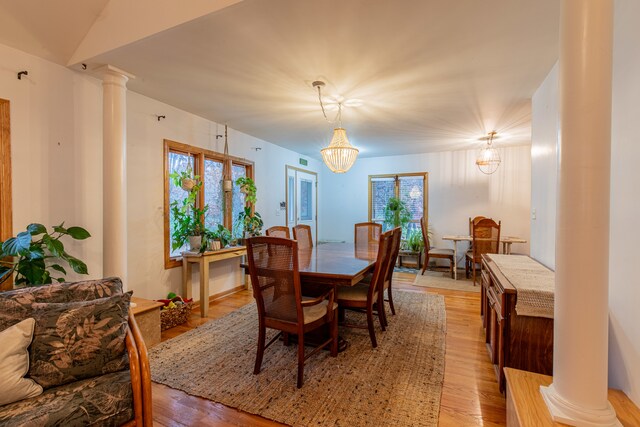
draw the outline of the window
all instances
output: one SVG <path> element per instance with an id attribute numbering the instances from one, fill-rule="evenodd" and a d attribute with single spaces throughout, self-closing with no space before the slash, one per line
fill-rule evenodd
<path id="1" fill-rule="evenodd" d="M 393 197 L 399 198 L 405 203 L 411 214 L 411 219 L 407 227 L 407 231 L 411 231 L 416 229 L 420 229 L 420 217 L 428 215 L 428 175 L 425 171 L 421 173 L 411 173 L 392 175 L 369 175 L 369 221 L 384 224 L 384 211 L 389 199 Z"/>
<path id="2" fill-rule="evenodd" d="M 171 250 L 171 235 L 173 231 L 170 218 L 170 203 L 181 200 L 187 195 L 180 187 L 174 186 L 169 177 L 171 173 L 186 171 L 189 167 L 193 170 L 195 175 L 199 175 L 203 183 L 202 190 L 197 201 L 198 206 L 209 205 L 204 221 L 207 229 L 216 229 L 220 223 L 237 235 L 238 230 L 233 230 L 235 220 L 245 205 L 245 196 L 235 184 L 235 180 L 242 176 L 253 178 L 253 162 L 230 156 L 226 161 L 223 154 L 172 141 L 164 140 L 164 152 L 165 220 L 165 268 L 173 268 L 181 265 L 180 254 L 184 249 Z M 225 168 L 230 168 L 234 183 L 231 194 L 224 194 L 222 186 L 222 180 Z"/>

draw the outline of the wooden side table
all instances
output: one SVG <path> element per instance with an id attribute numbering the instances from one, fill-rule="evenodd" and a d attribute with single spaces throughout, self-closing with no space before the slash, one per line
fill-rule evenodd
<path id="1" fill-rule="evenodd" d="M 136 303 L 136 307 L 131 308 L 146 345 L 149 348 L 157 344 L 161 341 L 161 328 L 160 311 L 163 303 L 155 301 L 134 297 L 132 297 L 130 301 Z"/>
<path id="2" fill-rule="evenodd" d="M 403 257 L 416 257 L 417 259 L 417 269 L 421 269 L 422 250 L 418 251 L 402 250 L 400 250 L 398 254 L 398 262 L 400 267 L 402 267 L 402 261 Z"/>
<path id="3" fill-rule="evenodd" d="M 201 317 L 207 317 L 209 305 L 209 265 L 210 263 L 227 259 L 245 256 L 247 252 L 245 246 L 236 246 L 238 247 L 227 248 L 215 251 L 208 251 L 203 253 L 187 252 L 182 252 L 182 257 L 183 267 L 182 271 L 183 283 L 183 298 L 188 299 L 192 298 L 192 289 L 191 276 L 193 263 L 199 264 L 200 300 L 200 309 Z"/>

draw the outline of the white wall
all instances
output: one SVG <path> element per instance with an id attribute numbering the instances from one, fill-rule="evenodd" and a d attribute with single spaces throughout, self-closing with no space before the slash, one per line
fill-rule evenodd
<path id="1" fill-rule="evenodd" d="M 10 100 L 13 207 L 13 224 L 14 234 L 24 230 L 29 223 L 38 222 L 48 227 L 59 224 L 64 221 L 66 226 L 78 225 L 86 228 L 93 237 L 80 243 L 67 238 L 62 240 L 68 252 L 87 263 L 91 277 L 102 276 L 102 88 L 100 82 L 76 72 L 0 44 L 0 98 Z M 29 74 L 18 81 L 16 73 L 26 69 Z M 68 268 L 70 281 L 78 277 Z"/>
<path id="2" fill-rule="evenodd" d="M 434 247 L 451 247 L 451 242 L 442 241 L 441 236 L 447 234 L 468 234 L 468 218 L 482 215 L 502 221 L 502 236 L 519 236 L 528 240 L 530 232 L 529 216 L 530 200 L 530 146 L 499 148 L 502 163 L 495 174 L 487 176 L 480 172 L 475 164 L 478 150 L 429 153 L 423 154 L 359 159 L 347 174 L 333 174 L 324 167 L 320 178 L 323 183 L 320 192 L 324 203 L 320 205 L 320 222 L 322 226 L 321 239 L 353 241 L 353 224 L 368 220 L 368 175 L 410 172 L 429 172 L 429 219 L 434 231 Z M 513 252 L 529 253 L 529 244 L 513 244 Z"/>
<path id="3" fill-rule="evenodd" d="M 531 184 L 531 256 L 548 267 L 555 270 L 555 246 L 557 179 L 557 175 L 559 127 L 558 64 L 556 64 L 532 97 L 532 122 L 531 171 L 532 175 Z"/>
<path id="4" fill-rule="evenodd" d="M 638 259 L 637 245 L 640 240 L 640 230 L 637 221 L 640 216 L 640 201 L 638 187 L 640 180 L 640 170 L 637 166 L 637 160 L 640 156 L 640 145 L 638 141 L 640 133 L 640 104 L 640 47 L 637 42 L 640 37 L 640 30 L 637 26 L 637 18 L 640 14 L 640 3 L 634 0 L 616 0 L 615 5 L 614 30 L 611 177 L 609 284 L 609 386 L 623 390 L 636 404 L 640 405 L 640 291 L 640 285 L 635 267 Z M 557 184 L 557 156 L 554 152 L 554 135 L 559 133 L 558 108 L 559 99 L 557 66 L 551 72 L 533 97 L 532 194 L 532 208 L 537 206 L 538 219 L 532 222 L 532 255 L 555 265 L 555 247 L 549 230 L 556 227 L 550 213 L 555 213 L 555 196 Z M 548 212 L 548 216 L 542 217 L 540 212 Z"/>
<path id="5" fill-rule="evenodd" d="M 128 244 L 129 278 L 129 288 L 134 290 L 137 296 L 154 299 L 161 298 L 169 292 L 181 293 L 181 267 L 164 270 L 163 228 L 163 138 L 220 152 L 224 151 L 224 140 L 215 138 L 215 134 L 224 134 L 224 126 L 215 123 L 139 94 L 129 92 L 127 96 L 128 214 L 129 240 Z M 298 165 L 299 154 L 229 128 L 229 151 L 231 155 L 255 161 L 255 176 L 258 189 L 256 210 L 262 215 L 266 228 L 275 225 L 285 225 L 285 213 L 279 209 L 279 202 L 285 200 L 285 165 Z M 210 294 L 215 294 L 237 286 L 243 282 L 238 259 L 231 259 L 212 264 L 210 272 Z M 196 265 L 194 269 L 193 284 L 194 299 L 200 299 Z M 322 164 L 309 158 L 307 169 L 317 172 Z M 165 119 L 158 121 L 155 115 L 166 115 Z"/>
<path id="6" fill-rule="evenodd" d="M 636 268 L 638 260 L 638 243 L 640 239 L 640 229 L 637 222 L 640 217 L 640 192 L 638 188 L 640 181 L 640 170 L 637 165 L 640 154 L 640 106 L 638 102 L 640 98 L 640 29 L 637 24 L 640 13 L 640 3 L 636 0 L 615 0 L 615 11 L 612 124 L 610 257 L 610 282 L 609 287 L 610 324 L 609 347 L 609 379 L 611 386 L 624 390 L 636 404 L 640 405 L 640 282 Z"/>

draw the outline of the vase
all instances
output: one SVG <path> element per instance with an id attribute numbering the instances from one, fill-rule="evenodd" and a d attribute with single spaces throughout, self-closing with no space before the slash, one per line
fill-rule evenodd
<path id="1" fill-rule="evenodd" d="M 196 236 L 189 236 L 189 247 L 190 251 L 199 251 L 202 245 L 202 237 L 203 236 L 200 235 Z"/>

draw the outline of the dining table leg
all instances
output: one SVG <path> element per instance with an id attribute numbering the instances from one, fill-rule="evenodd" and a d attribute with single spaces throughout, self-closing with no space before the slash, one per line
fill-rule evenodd
<path id="1" fill-rule="evenodd" d="M 458 242 L 457 240 L 453 240 L 454 252 L 454 280 L 457 280 L 457 267 L 458 257 L 457 252 Z"/>

